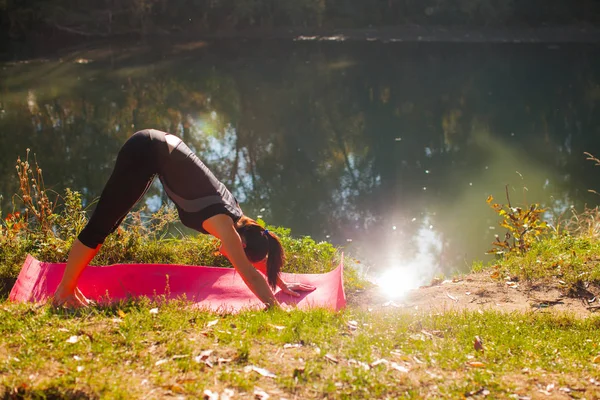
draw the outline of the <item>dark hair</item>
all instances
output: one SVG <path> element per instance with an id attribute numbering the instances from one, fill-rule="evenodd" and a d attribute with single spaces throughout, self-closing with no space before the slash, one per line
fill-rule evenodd
<path id="1" fill-rule="evenodd" d="M 243 215 L 236 224 L 236 229 L 246 244 L 245 251 L 247 258 L 253 263 L 261 261 L 267 256 L 267 280 L 272 289 L 276 288 L 278 277 L 285 258 L 283 249 L 279 239 L 276 235 L 260 226 L 257 222 Z"/>

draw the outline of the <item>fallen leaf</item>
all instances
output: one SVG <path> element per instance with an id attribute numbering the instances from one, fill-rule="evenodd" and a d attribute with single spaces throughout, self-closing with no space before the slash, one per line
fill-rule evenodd
<path id="1" fill-rule="evenodd" d="M 265 400 L 269 399 L 270 395 L 261 389 L 257 388 L 255 388 L 254 393 L 254 399 L 259 400 Z"/>
<path id="2" fill-rule="evenodd" d="M 248 373 L 249 372 L 255 372 L 263 376 L 271 378 L 276 378 L 276 375 L 266 369 L 258 367 L 251 365 L 244 367 L 244 372 Z"/>
<path id="3" fill-rule="evenodd" d="M 219 322 L 219 319 L 218 319 L 211 321 L 207 323 L 207 328 L 211 327 L 215 325 Z"/>
<path id="4" fill-rule="evenodd" d="M 188 378 L 184 378 L 186 379 L 177 379 L 176 382 L 177 383 L 181 385 L 195 383 L 196 381 L 196 379 Z"/>
<path id="5" fill-rule="evenodd" d="M 600 363 L 600 355 L 596 356 L 595 356 L 592 361 L 594 363 Z"/>
<path id="6" fill-rule="evenodd" d="M 474 343 L 474 349 L 478 351 L 482 351 L 483 352 L 484 350 L 482 342 L 479 336 L 475 336 Z"/>
<path id="7" fill-rule="evenodd" d="M 203 351 L 197 356 L 193 358 L 195 362 L 199 363 L 207 360 L 213 352 L 213 350 L 209 349 L 210 350 L 205 350 Z"/>
<path id="8" fill-rule="evenodd" d="M 73 343 L 73 344 L 78 342 L 79 341 L 79 337 L 77 336 L 72 336 L 65 342 L 69 343 Z"/>
<path id="9" fill-rule="evenodd" d="M 489 275 L 493 279 L 499 279 L 500 277 L 500 272 L 496 270 L 497 271 L 495 271 Z"/>
<path id="10" fill-rule="evenodd" d="M 296 378 L 303 374 L 305 372 L 305 368 L 303 365 L 302 367 L 298 367 L 294 369 L 293 373 L 293 377 Z"/>
<path id="11" fill-rule="evenodd" d="M 353 365 L 357 365 L 361 367 L 366 370 L 370 370 L 370 365 L 364 362 L 355 360 L 356 359 L 349 359 L 348 362 L 348 364 Z"/>
<path id="12" fill-rule="evenodd" d="M 478 361 L 470 361 L 466 363 L 469 366 L 475 368 L 484 368 L 485 366 L 486 365 L 482 362 Z"/>
<path id="13" fill-rule="evenodd" d="M 120 309 L 118 309 L 117 313 L 120 318 L 124 319 L 126 316 L 125 312 L 124 312 Z"/>
<path id="14" fill-rule="evenodd" d="M 400 365 L 394 362 L 393 362 L 389 365 L 394 369 L 404 373 L 408 373 L 410 371 L 405 367 Z"/>
<path id="15" fill-rule="evenodd" d="M 217 392 L 212 392 L 211 390 L 207 389 L 203 391 L 203 399 L 206 400 L 219 400 L 219 393 Z"/>
<path id="16" fill-rule="evenodd" d="M 458 302 L 458 298 L 457 298 L 454 296 L 453 296 L 447 292 L 446 293 L 447 297 L 456 302 Z"/>
<path id="17" fill-rule="evenodd" d="M 431 339 L 433 339 L 434 335 L 431 333 L 425 330 L 421 330 L 421 333 L 425 335 Z"/>
<path id="18" fill-rule="evenodd" d="M 186 393 L 185 389 L 179 385 L 177 384 L 174 384 L 170 385 L 164 385 L 162 386 L 164 389 L 172 391 L 173 393 L 177 393 L 181 394 Z"/>
<path id="19" fill-rule="evenodd" d="M 371 363 L 371 367 L 374 367 L 381 364 L 389 364 L 389 361 L 385 359 L 379 359 Z"/>
<path id="20" fill-rule="evenodd" d="M 235 394 L 234 390 L 227 388 L 226 387 L 220 397 L 220 400 L 228 400 L 232 399 L 235 395 Z"/>
<path id="21" fill-rule="evenodd" d="M 329 361 L 330 361 L 336 364 L 338 363 L 338 361 L 331 353 L 327 353 L 324 357 Z"/>

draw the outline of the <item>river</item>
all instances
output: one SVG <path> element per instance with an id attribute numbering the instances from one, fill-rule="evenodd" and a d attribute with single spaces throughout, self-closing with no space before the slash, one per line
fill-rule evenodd
<path id="1" fill-rule="evenodd" d="M 410 43 L 326 40 L 254 40 L 207 40 L 172 44 L 159 41 L 134 44 L 107 43 L 0 63 L 0 191 L 4 213 L 12 210 L 11 200 L 18 187 L 14 161 L 30 148 L 43 170 L 46 186 L 61 193 L 66 186 L 82 192 L 87 205 L 99 196 L 121 145 L 133 132 L 146 128 L 164 129 L 183 138 L 238 198 L 246 214 L 291 229 L 294 235 L 329 241 L 358 257 L 371 273 L 398 268 L 421 282 L 438 273 L 450 274 L 467 271 L 475 260 L 490 261 L 486 254 L 495 234 L 504 235 L 497 216 L 485 201 L 489 194 L 506 203 L 506 187 L 513 205 L 539 203 L 548 208 L 546 219 L 568 218 L 571 211 L 595 206 L 600 198 L 588 190 L 600 190 L 600 169 L 587 160 L 584 151 L 600 156 L 600 46 L 593 44 Z M 157 181 L 141 204 L 153 210 L 168 199 Z"/>

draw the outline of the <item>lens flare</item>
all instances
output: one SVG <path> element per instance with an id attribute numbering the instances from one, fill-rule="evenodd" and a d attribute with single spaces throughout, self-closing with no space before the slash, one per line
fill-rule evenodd
<path id="1" fill-rule="evenodd" d="M 418 288 L 422 283 L 422 277 L 415 271 L 419 271 L 419 266 L 411 264 L 400 267 L 393 267 L 383 272 L 374 282 L 379 286 L 381 292 L 386 298 L 396 300 L 400 299 L 408 295 L 410 290 Z"/>

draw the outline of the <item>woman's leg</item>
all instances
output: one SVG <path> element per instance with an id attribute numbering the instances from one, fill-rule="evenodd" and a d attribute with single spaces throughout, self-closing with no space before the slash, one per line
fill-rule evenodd
<path id="1" fill-rule="evenodd" d="M 148 136 L 141 132 L 136 134 L 126 142 L 119 153 L 114 169 L 101 195 L 95 210 L 86 226 L 74 242 L 69 254 L 64 274 L 55 294 L 54 304 L 85 305 L 85 299 L 81 294 L 79 302 L 75 295 L 77 282 L 83 270 L 97 253 L 107 236 L 117 228 L 130 210 L 143 196 L 150 186 L 157 170 Z"/>

